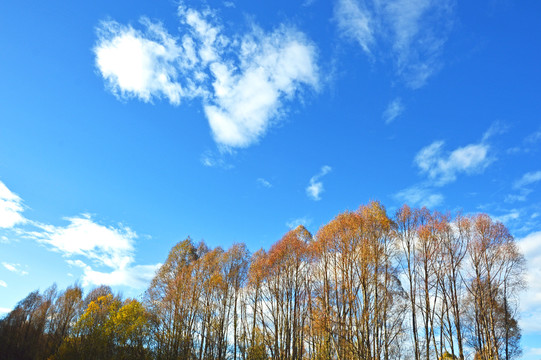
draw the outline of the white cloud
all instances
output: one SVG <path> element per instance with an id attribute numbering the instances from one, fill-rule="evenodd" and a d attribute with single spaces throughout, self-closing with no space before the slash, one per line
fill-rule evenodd
<path id="1" fill-rule="evenodd" d="M 389 104 L 383 113 L 383 118 L 386 124 L 390 123 L 399 116 L 403 113 L 404 109 L 405 109 L 401 99 L 397 98 L 392 101 Z"/>
<path id="2" fill-rule="evenodd" d="M 444 153 L 443 149 L 444 141 L 435 141 L 435 142 L 419 151 L 415 158 L 415 162 L 422 172 L 427 174 L 432 181 L 437 185 L 443 185 L 456 180 L 457 174 L 461 173 L 465 173 L 469 174 L 481 172 L 491 163 L 488 153 L 490 146 L 484 143 L 472 144 L 458 148 L 449 153 Z"/>
<path id="3" fill-rule="evenodd" d="M 79 267 L 83 269 L 83 284 L 123 285 L 138 288 L 145 286 L 154 274 L 157 265 L 139 265 L 133 266 L 134 258 L 134 241 L 137 237 L 136 233 L 128 227 L 120 225 L 117 228 L 96 223 L 88 214 L 77 217 L 67 218 L 70 224 L 66 226 L 38 225 L 41 230 L 29 233 L 35 239 L 52 247 L 52 249 L 59 252 L 69 258 L 81 256 L 93 261 L 94 265 L 110 269 L 110 272 L 95 271 L 91 266 L 79 259 L 67 260 L 68 264 Z"/>
<path id="4" fill-rule="evenodd" d="M 541 170 L 536 172 L 529 172 L 525 174 L 519 179 L 515 181 L 512 188 L 518 192 L 514 194 L 509 194 L 505 197 L 505 201 L 509 203 L 518 202 L 522 202 L 526 201 L 529 194 L 534 191 L 528 186 L 541 181 Z"/>
<path id="5" fill-rule="evenodd" d="M 257 142 L 284 111 L 283 101 L 292 98 L 305 88 L 318 89 L 319 77 L 316 49 L 304 34 L 290 27 L 282 26 L 272 32 L 266 33 L 254 25 L 248 33 L 243 35 L 225 36 L 215 14 L 210 9 L 202 12 L 181 5 L 178 12 L 183 26 L 181 40 L 177 40 L 166 32 L 162 25 L 143 19 L 142 23 L 146 28 L 145 33 L 111 21 L 101 23 L 98 33 L 98 43 L 95 48 L 96 64 L 113 93 L 122 98 L 135 97 L 147 102 L 154 98 L 167 97 L 172 104 L 179 104 L 182 97 L 200 99 L 215 142 L 223 148 L 247 147 Z"/>
<path id="6" fill-rule="evenodd" d="M 263 178 L 258 178 L 257 180 L 258 184 L 259 184 L 264 187 L 267 188 L 271 188 L 272 186 L 272 184 L 270 182 Z"/>
<path id="7" fill-rule="evenodd" d="M 12 311 L 12 310 L 13 309 L 9 308 L 0 307 L 0 314 L 6 314 Z"/>
<path id="8" fill-rule="evenodd" d="M 5 281 L 1 280 L 0 281 L 0 287 L 7 287 L 7 283 Z"/>
<path id="9" fill-rule="evenodd" d="M 411 88 L 418 88 L 423 86 L 429 77 L 435 73 L 442 66 L 440 58 L 447 36 L 452 24 L 452 7 L 453 1 L 411 0 L 336 0 L 334 14 L 340 34 L 357 42 L 366 53 L 372 55 L 379 50 L 385 56 L 393 59 L 398 75 L 402 77 Z"/>
<path id="10" fill-rule="evenodd" d="M 143 19 L 142 23 L 147 28 L 145 32 L 138 31 L 129 26 L 124 26 L 112 21 L 101 22 L 98 32 L 98 44 L 94 49 L 96 65 L 112 92 L 117 96 L 127 98 L 136 97 L 146 102 L 151 101 L 153 97 L 165 97 L 173 104 L 179 104 L 182 97 L 187 95 L 177 80 L 178 73 L 175 64 L 178 58 L 184 55 L 184 49 L 178 45 L 175 39 L 168 34 L 160 24 Z"/>
<path id="11" fill-rule="evenodd" d="M 521 325 L 525 332 L 541 332 L 541 283 L 539 280 L 541 277 L 541 231 L 536 231 L 517 241 L 522 253 L 525 255 L 527 262 L 527 273 L 526 275 L 527 289 L 521 294 L 520 303 L 522 313 L 520 321 Z"/>
<path id="12" fill-rule="evenodd" d="M 127 266 L 131 262 L 133 254 L 133 241 L 137 237 L 136 233 L 129 228 L 120 226 L 119 228 L 108 227 L 95 223 L 89 215 L 83 215 L 79 217 L 66 218 L 71 223 L 64 227 L 59 227 L 47 225 L 42 227 L 43 231 L 37 239 L 52 246 L 53 248 L 67 256 L 72 256 L 81 255 L 96 261 L 100 264 L 112 268 Z"/>
<path id="13" fill-rule="evenodd" d="M 439 205 L 443 202 L 444 198 L 442 194 L 434 192 L 427 187 L 421 185 L 417 185 L 405 189 L 395 194 L 395 198 L 400 201 L 412 206 L 425 206 L 431 208 Z"/>
<path id="14" fill-rule="evenodd" d="M 518 180 L 514 183 L 513 188 L 518 189 L 519 189 L 537 182 L 541 181 L 541 171 L 537 171 L 535 172 L 529 172 L 525 174 Z"/>
<path id="15" fill-rule="evenodd" d="M 24 223 L 26 220 L 22 215 L 23 210 L 24 211 L 21 198 L 9 190 L 5 184 L 0 181 L 0 228 L 11 228 L 16 225 Z"/>
<path id="16" fill-rule="evenodd" d="M 286 222 L 286 226 L 291 229 L 295 229 L 296 228 L 300 225 L 302 225 L 305 227 L 306 227 L 310 226 L 313 220 L 310 218 L 305 216 L 300 218 L 292 219 Z"/>
<path id="17" fill-rule="evenodd" d="M 10 263 L 2 262 L 2 264 L 8 271 L 16 273 L 22 276 L 25 275 L 29 274 L 28 273 L 27 271 L 21 269 L 21 265 L 19 264 L 14 264 Z"/>
<path id="18" fill-rule="evenodd" d="M 324 176 L 332 170 L 331 166 L 324 165 L 321 169 L 319 173 L 310 179 L 308 187 L 306 188 L 306 192 L 309 197 L 318 202 L 321 198 L 321 194 L 324 190 L 323 183 L 319 179 Z"/>

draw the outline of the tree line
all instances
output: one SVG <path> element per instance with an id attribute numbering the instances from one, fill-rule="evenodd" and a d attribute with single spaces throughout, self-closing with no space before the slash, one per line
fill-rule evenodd
<path id="1" fill-rule="evenodd" d="M 520 329 L 518 323 L 518 293 L 524 285 L 525 261 L 508 229 L 486 215 L 451 215 L 403 205 L 391 218 L 380 202 L 370 202 L 357 210 L 343 212 L 319 229 L 315 236 L 302 226 L 288 232 L 267 250 L 259 250 L 252 254 L 244 243 L 235 244 L 226 250 L 219 247 L 211 249 L 203 241 L 197 244 L 189 238 L 175 245 L 140 299 L 123 299 L 106 286 L 97 287 L 85 296 L 77 284 L 60 291 L 54 285 L 42 293 L 34 290 L 0 321 L 0 357 L 8 359 L 140 359 L 327 360 L 380 360 L 401 359 L 424 360 L 438 359 L 511 360 L 520 356 Z"/>

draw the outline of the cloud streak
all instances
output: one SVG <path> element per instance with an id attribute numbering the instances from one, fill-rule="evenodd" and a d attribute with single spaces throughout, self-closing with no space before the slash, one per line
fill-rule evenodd
<path id="1" fill-rule="evenodd" d="M 519 189 L 524 188 L 524 187 L 538 182 L 541 181 L 541 171 L 537 171 L 535 172 L 529 172 L 525 174 L 518 180 L 513 184 L 513 188 L 515 189 Z"/>
<path id="2" fill-rule="evenodd" d="M 257 181 L 258 184 L 263 187 L 267 188 L 271 188 L 273 185 L 267 180 L 263 178 L 258 178 Z"/>
<path id="3" fill-rule="evenodd" d="M 401 99 L 397 98 L 392 101 L 389 104 L 385 110 L 382 116 L 386 124 L 389 124 L 402 114 L 405 109 Z"/>
<path id="4" fill-rule="evenodd" d="M 2 263 L 3 267 L 7 269 L 8 271 L 16 273 L 22 276 L 27 275 L 28 273 L 27 271 L 23 270 L 20 267 L 22 266 L 19 264 L 14 264 L 3 262 Z"/>
<path id="5" fill-rule="evenodd" d="M 178 12 L 181 24 L 180 37 L 174 37 L 167 32 L 162 25 L 143 18 L 140 23 L 145 30 L 139 30 L 111 21 L 102 22 L 98 28 L 98 40 L 94 48 L 96 66 L 111 92 L 121 99 L 135 98 L 148 103 L 155 98 L 164 98 L 174 105 L 179 105 L 184 98 L 200 100 L 214 139 L 219 146 L 226 149 L 247 147 L 257 142 L 286 111 L 285 102 L 307 89 L 317 90 L 319 85 L 319 70 L 317 64 L 317 49 L 305 35 L 294 28 L 283 25 L 268 33 L 255 25 L 245 34 L 226 35 L 216 15 L 210 10 L 201 11 L 181 5 Z"/>
<path id="6" fill-rule="evenodd" d="M 435 192 L 426 186 L 420 185 L 416 185 L 411 187 L 407 188 L 396 193 L 394 197 L 398 200 L 402 202 L 406 203 L 412 206 L 418 206 L 422 207 L 425 206 L 431 208 L 439 205 L 443 202 L 444 198 L 442 194 Z"/>
<path id="7" fill-rule="evenodd" d="M 335 2 L 334 17 L 339 31 L 342 36 L 357 43 L 370 58 L 374 58 L 379 55 L 384 58 L 392 58 L 398 75 L 405 81 L 408 86 L 414 89 L 424 86 L 429 78 L 442 66 L 441 55 L 449 32 L 452 26 L 452 19 L 453 1 L 449 0 L 439 1 L 423 0 L 338 0 Z"/>

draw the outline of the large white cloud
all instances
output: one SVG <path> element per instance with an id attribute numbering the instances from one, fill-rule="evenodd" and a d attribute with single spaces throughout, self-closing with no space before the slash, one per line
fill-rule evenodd
<path id="1" fill-rule="evenodd" d="M 0 228 L 11 228 L 18 224 L 24 223 L 26 221 L 22 214 L 24 210 L 21 198 L 17 195 L 9 190 L 5 184 L 0 181 Z"/>
<path id="2" fill-rule="evenodd" d="M 178 12 L 182 26 L 179 38 L 173 37 L 159 24 L 143 19 L 142 24 L 145 30 L 139 31 L 112 21 L 102 22 L 99 27 L 97 44 L 94 49 L 97 67 L 113 93 L 121 98 L 138 98 L 145 102 L 164 97 L 177 106 L 183 98 L 199 98 L 216 142 L 224 148 L 246 147 L 258 141 L 273 123 L 279 119 L 284 109 L 284 101 L 293 98 L 304 88 L 318 89 L 319 77 L 316 48 L 302 33 L 291 27 L 281 26 L 270 32 L 266 32 L 254 25 L 246 34 L 225 35 L 216 15 L 210 10 L 200 11 L 181 5 Z"/>
<path id="3" fill-rule="evenodd" d="M 373 58 L 377 55 L 393 59 L 397 72 L 411 88 L 418 88 L 423 86 L 429 77 L 435 73 L 441 66 L 441 54 L 450 28 L 452 24 L 452 15 L 453 1 L 448 0 L 336 0 L 335 4 L 334 15 L 339 30 L 342 35 L 358 43 L 363 50 Z"/>
<path id="4" fill-rule="evenodd" d="M 79 267 L 83 269 L 83 284 L 106 285 L 123 285 L 138 288 L 145 286 L 152 277 L 158 265 L 134 265 L 134 244 L 137 234 L 129 228 L 121 225 L 117 227 L 107 226 L 97 223 L 88 215 L 77 216 L 65 219 L 70 223 L 66 226 L 59 226 L 35 224 L 40 230 L 27 233 L 37 240 L 48 245 L 52 249 L 62 254 L 70 265 Z M 108 269 L 110 271 L 97 271 L 95 267 Z"/>

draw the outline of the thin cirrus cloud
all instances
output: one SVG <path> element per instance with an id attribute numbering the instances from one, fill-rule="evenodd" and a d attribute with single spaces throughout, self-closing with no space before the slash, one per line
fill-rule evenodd
<path id="1" fill-rule="evenodd" d="M 258 177 L 257 182 L 260 186 L 267 188 L 271 188 L 272 187 L 272 183 L 271 183 L 267 180 L 263 178 L 259 178 Z"/>
<path id="2" fill-rule="evenodd" d="M 155 23 L 145 18 L 141 19 L 142 31 L 110 21 L 102 22 L 98 28 L 98 39 L 95 47 L 96 65 L 109 90 L 120 99 L 136 98 L 145 102 L 151 102 L 155 99 L 165 98 L 173 105 L 178 105 L 185 99 L 199 98 L 216 144 L 226 149 L 247 147 L 257 142 L 285 111 L 285 101 L 294 97 L 306 89 L 318 90 L 319 84 L 319 70 L 317 64 L 317 49 L 305 35 L 294 28 L 282 25 L 271 32 L 266 32 L 254 25 L 248 33 L 229 36 L 225 34 L 216 15 L 211 10 L 200 11 L 180 5 L 178 12 L 181 24 L 180 37 L 171 36 L 160 23 Z"/>
<path id="3" fill-rule="evenodd" d="M 395 194 L 395 198 L 400 201 L 411 205 L 412 206 L 425 206 L 429 208 L 437 206 L 441 204 L 444 200 L 444 196 L 440 193 L 433 191 L 430 187 L 423 185 L 414 185 L 414 186 L 404 189 Z"/>
<path id="4" fill-rule="evenodd" d="M 4 183 L 0 181 L 0 228 L 7 229 L 26 222 L 26 220 L 22 214 L 24 210 L 23 205 L 22 199 L 17 195 L 10 190 Z"/>
<path id="5" fill-rule="evenodd" d="M 513 184 L 513 189 L 518 192 L 514 194 L 508 194 L 505 199 L 505 201 L 510 203 L 520 201 L 526 201 L 527 197 L 533 190 L 531 186 L 532 185 L 540 181 L 541 181 L 541 171 L 534 172 L 529 172 L 524 174 L 520 179 L 516 180 Z"/>
<path id="6" fill-rule="evenodd" d="M 449 0 L 438 1 L 426 0 L 336 0 L 334 10 L 334 17 L 339 31 L 342 36 L 355 42 L 372 58 L 380 56 L 384 58 L 392 58 L 398 75 L 405 81 L 408 86 L 414 89 L 424 86 L 429 78 L 442 67 L 441 56 L 448 33 L 452 25 L 452 19 L 453 1 Z"/>
<path id="7" fill-rule="evenodd" d="M 390 124 L 392 122 L 404 112 L 405 108 L 402 102 L 401 98 L 397 98 L 395 99 L 389 103 L 382 116 L 386 124 Z"/>
<path id="8" fill-rule="evenodd" d="M 310 179 L 309 184 L 306 189 L 307 194 L 312 200 L 317 201 L 321 200 L 321 193 L 325 190 L 322 182 L 320 179 L 331 171 L 333 169 L 329 166 L 325 165 L 321 169 L 319 173 L 315 175 Z"/>
<path id="9" fill-rule="evenodd" d="M 541 181 L 541 171 L 537 171 L 535 172 L 529 172 L 525 174 L 518 180 L 513 184 L 513 188 L 516 189 L 520 189 L 532 184 L 536 183 L 540 181 Z"/>

